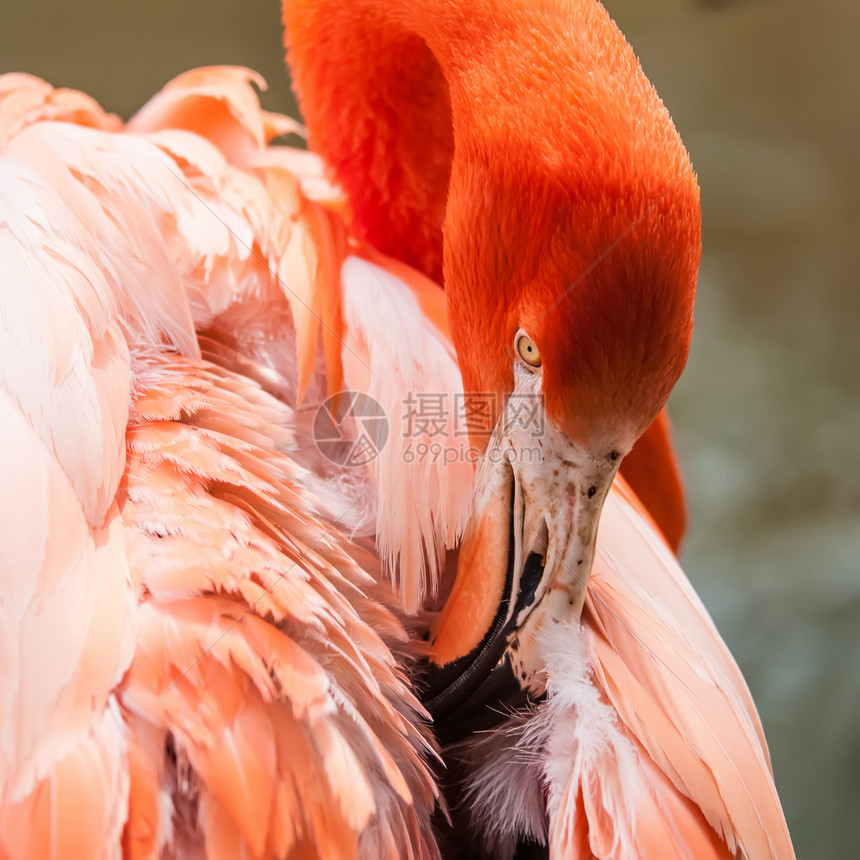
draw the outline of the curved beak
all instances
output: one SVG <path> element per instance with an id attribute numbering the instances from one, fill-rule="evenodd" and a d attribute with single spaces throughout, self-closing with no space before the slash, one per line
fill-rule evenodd
<path id="1" fill-rule="evenodd" d="M 436 675 L 424 703 L 436 719 L 446 716 L 474 694 L 504 657 L 520 688 L 538 695 L 545 689 L 540 653 L 541 634 L 556 622 L 579 619 L 594 555 L 600 512 L 621 460 L 617 457 L 594 457 L 547 420 L 540 435 L 530 435 L 524 427 L 508 425 L 503 416 L 477 469 L 472 521 L 460 550 L 456 583 L 432 630 L 430 659 Z"/>

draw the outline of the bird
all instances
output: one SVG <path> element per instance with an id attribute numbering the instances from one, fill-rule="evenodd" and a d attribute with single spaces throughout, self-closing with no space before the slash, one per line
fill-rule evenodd
<path id="1" fill-rule="evenodd" d="M 700 243 L 699 188 L 672 121 L 607 12 L 595 0 L 285 0 L 287 53 L 313 153 L 273 143 L 302 127 L 259 106 L 255 73 L 230 66 L 192 70 L 171 81 L 125 124 L 86 96 L 20 73 L 0 77 L 0 384 L 3 440 L 0 689 L 0 857 L 748 857 L 794 857 L 759 720 L 740 672 L 676 560 L 685 514 L 664 405 L 688 354 Z M 413 405 L 424 401 L 442 406 L 420 427 Z M 338 435 L 327 448 L 319 424 Z"/>

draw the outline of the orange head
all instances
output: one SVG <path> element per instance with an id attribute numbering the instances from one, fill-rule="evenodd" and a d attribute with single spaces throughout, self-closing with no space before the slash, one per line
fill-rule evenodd
<path id="1" fill-rule="evenodd" d="M 617 450 L 624 455 L 662 408 L 686 361 L 692 328 L 693 303 L 700 250 L 700 215 L 697 183 L 685 150 L 667 112 L 643 74 L 628 45 L 600 7 L 591 2 L 573 4 L 579 15 L 569 31 L 560 28 L 552 42 L 527 37 L 517 50 L 507 44 L 451 90 L 456 143 L 444 232 L 444 270 L 451 325 L 467 390 L 505 394 L 513 391 L 517 332 L 527 333 L 541 354 L 541 383 L 549 418 L 571 438 L 599 453 Z M 466 108 L 478 101 L 484 109 Z"/>
<path id="2" fill-rule="evenodd" d="M 518 12 L 504 39 L 484 45 L 481 65 L 449 80 L 455 145 L 444 232 L 444 271 L 450 319 L 466 391 L 496 394 L 497 413 L 493 437 L 474 440 L 490 448 L 479 467 L 472 529 L 465 542 L 454 590 L 434 630 L 434 658 L 441 664 L 493 650 L 486 630 L 504 630 L 509 662 L 530 685 L 540 676 L 540 638 L 549 621 L 576 616 L 582 607 L 602 505 L 621 460 L 659 413 L 684 366 L 689 348 L 700 243 L 698 186 L 686 152 L 667 113 L 624 40 L 599 5 L 584 2 L 535 4 L 545 10 L 523 22 Z M 522 411 L 502 407 L 509 395 L 542 398 L 545 424 L 522 426 Z M 498 624 L 499 606 L 505 606 L 506 624 Z"/>

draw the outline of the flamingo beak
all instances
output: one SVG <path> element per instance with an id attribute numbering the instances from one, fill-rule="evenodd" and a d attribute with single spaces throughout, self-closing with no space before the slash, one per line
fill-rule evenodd
<path id="1" fill-rule="evenodd" d="M 555 622 L 579 620 L 593 559 L 600 513 L 619 464 L 618 456 L 594 457 L 548 420 L 542 435 L 529 437 L 519 428 L 507 426 L 501 421 L 478 468 L 471 526 L 460 548 L 457 577 L 450 596 L 431 631 L 431 665 L 435 674 L 425 704 L 437 720 L 461 708 L 502 664 L 516 678 L 519 688 L 539 696 L 545 688 L 541 653 L 542 634 Z"/>

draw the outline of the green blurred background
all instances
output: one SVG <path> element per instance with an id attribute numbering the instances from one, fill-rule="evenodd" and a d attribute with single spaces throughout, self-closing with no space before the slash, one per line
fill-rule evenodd
<path id="1" fill-rule="evenodd" d="M 641 58 L 644 68 L 667 104 L 688 147 L 702 184 L 704 243 L 694 343 L 688 369 L 670 402 L 689 490 L 692 524 L 683 556 L 686 569 L 743 669 L 766 724 L 777 781 L 799 857 L 805 860 L 840 860 L 860 855 L 860 526 L 860 427 L 858 258 L 860 170 L 854 160 L 860 134 L 860 3 L 855 0 L 608 0 L 607 5 Z M 0 71 L 29 71 L 59 85 L 81 88 L 126 117 L 171 76 L 197 64 L 246 64 L 263 73 L 271 86 L 263 101 L 271 110 L 295 109 L 283 69 L 278 0 L 135 1 L 0 0 Z"/>

